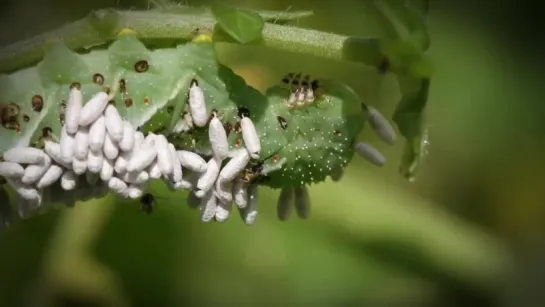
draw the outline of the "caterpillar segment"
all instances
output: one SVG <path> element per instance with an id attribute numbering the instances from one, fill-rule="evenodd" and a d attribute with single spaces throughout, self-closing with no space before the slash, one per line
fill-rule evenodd
<path id="1" fill-rule="evenodd" d="M 249 225 L 255 222 L 258 211 L 258 185 L 282 190 L 284 197 L 292 201 L 279 201 L 279 216 L 286 220 L 285 208 L 294 207 L 301 218 L 309 218 L 310 202 L 306 186 L 323 181 L 329 176 L 337 178 L 356 152 L 372 161 L 371 156 L 356 140 L 368 117 L 379 135 L 387 135 L 392 143 L 391 129 L 379 126 L 388 124 L 376 110 L 362 107 L 357 95 L 345 85 L 327 80 L 316 80 L 307 75 L 289 74 L 281 83 L 270 88 L 265 95 L 250 86 L 230 69 L 218 63 L 212 45 L 207 41 L 190 42 L 169 48 L 150 49 L 129 32 L 125 33 L 109 45 L 79 55 L 59 42 L 49 46 L 43 60 L 35 66 L 0 76 L 0 172 L 2 191 L 9 188 L 17 198 L 19 216 L 26 218 L 37 212 L 61 204 L 71 207 L 77 202 L 102 197 L 111 192 L 125 198 L 141 199 L 142 210 L 149 213 L 155 208 L 155 200 L 149 192 L 151 180 L 165 180 L 173 190 L 190 190 L 192 207 L 200 209 L 202 221 L 227 221 L 233 204 L 238 208 L 244 222 Z M 9 221 L 5 216 L 9 210 L 2 209 L 2 221 Z"/>

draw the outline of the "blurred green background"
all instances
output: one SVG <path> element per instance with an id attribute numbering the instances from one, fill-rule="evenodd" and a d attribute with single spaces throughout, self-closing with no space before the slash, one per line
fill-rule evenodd
<path id="1" fill-rule="evenodd" d="M 433 0 L 429 22 L 432 44 L 429 54 L 438 71 L 433 78 L 427 115 L 430 126 L 430 153 L 416 183 L 407 183 L 397 172 L 402 145 L 382 146 L 370 132 L 364 134 L 389 157 L 389 164 L 380 170 L 356 158 L 340 183 L 327 182 L 310 188 L 314 214 L 310 220 L 276 221 L 276 191 L 263 189 L 259 219 L 253 227 L 244 226 L 235 212 L 227 224 L 201 224 L 198 213 L 185 206 L 185 193 L 173 194 L 158 186 L 154 192 L 161 195 L 158 211 L 147 217 L 134 202 L 116 203 L 112 196 L 100 202 L 80 203 L 73 209 L 54 211 L 21 221 L 0 235 L 0 306 L 416 306 L 545 306 L 545 196 L 545 129 L 543 96 L 544 2 L 489 0 L 472 1 Z M 221 60 L 247 79 L 249 83 L 263 91 L 286 72 L 297 70 L 344 80 L 384 113 L 391 114 L 400 96 L 393 77 L 378 80 L 368 68 L 354 64 L 332 62 L 253 48 L 218 46 Z M 91 9 L 106 7 L 147 7 L 144 0 L 16 0 L 0 2 L 0 44 L 5 44 L 51 29 L 86 15 Z M 259 9 L 291 10 L 314 9 L 315 16 L 295 22 L 300 26 L 351 35 L 376 35 L 378 31 L 366 16 L 363 1 L 257 0 L 187 1 L 189 5 L 206 5 L 219 2 Z M 368 95 L 369 89 L 379 86 L 379 95 Z"/>

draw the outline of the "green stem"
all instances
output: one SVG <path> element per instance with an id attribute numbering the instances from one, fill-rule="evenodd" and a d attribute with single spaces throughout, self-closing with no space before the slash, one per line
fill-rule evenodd
<path id="1" fill-rule="evenodd" d="M 196 31 L 203 33 L 212 33 L 216 21 L 209 14 L 195 15 L 184 15 L 151 11 L 118 11 L 111 9 L 106 9 L 93 12 L 86 17 L 56 30 L 52 31 L 0 48 L 0 72 L 7 72 L 19 69 L 39 62 L 45 53 L 44 46 L 50 40 L 61 40 L 71 49 L 88 48 L 102 44 L 115 39 L 121 29 L 129 28 L 135 31 L 141 39 L 192 39 Z M 264 28 L 262 44 L 268 47 L 327 58 L 339 60 L 343 59 L 354 60 L 346 57 L 344 50 L 347 45 L 354 42 L 353 38 L 341 35 L 283 25 L 267 23 Z M 375 40 L 359 40 L 364 45 Z"/>

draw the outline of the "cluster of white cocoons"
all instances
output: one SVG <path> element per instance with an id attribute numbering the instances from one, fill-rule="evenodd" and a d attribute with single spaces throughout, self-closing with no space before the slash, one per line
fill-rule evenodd
<path id="1" fill-rule="evenodd" d="M 233 201 L 239 209 L 246 224 L 253 224 L 257 215 L 257 185 L 236 180 L 240 172 L 245 169 L 251 158 L 259 158 L 260 144 L 257 132 L 250 118 L 244 117 L 241 121 L 242 131 L 245 147 L 230 152 L 225 129 L 216 115 L 210 120 L 209 135 L 213 157 L 206 162 L 199 154 L 189 151 L 176 149 L 163 135 L 150 133 L 145 135 L 122 118 L 106 92 L 100 92 L 84 104 L 81 89 L 72 87 L 67 104 L 64 124 L 58 142 L 47 141 L 43 150 L 31 147 L 16 147 L 6 151 L 0 164 L 0 174 L 17 192 L 26 205 L 35 208 L 42 206 L 42 195 L 44 190 L 59 181 L 64 192 L 78 189 L 78 176 L 83 175 L 100 180 L 112 192 L 125 198 L 136 199 L 143 197 L 151 179 L 166 180 L 173 190 L 190 190 L 190 206 L 200 208 L 202 220 L 206 222 L 215 219 L 221 222 L 228 219 Z M 190 89 L 189 107 L 192 117 L 192 125 L 203 127 L 208 123 L 204 94 L 197 84 L 193 83 Z M 222 162 L 228 158 L 228 162 L 222 167 Z"/>
<path id="2" fill-rule="evenodd" d="M 244 147 L 233 151 L 229 149 L 227 134 L 223 125 L 214 112 L 211 119 L 206 107 L 203 91 L 194 80 L 191 85 L 189 95 L 189 112 L 176 126 L 174 133 L 181 127 L 185 130 L 208 125 L 209 138 L 213 156 L 206 162 L 199 154 L 189 151 L 176 149 L 164 135 L 151 133 L 145 135 L 122 118 L 106 92 L 99 92 L 84 104 L 82 91 L 76 86 L 70 90 L 65 116 L 65 122 L 57 142 L 46 140 L 44 150 L 32 147 L 15 147 L 6 151 L 0 164 L 0 174 L 15 190 L 23 201 L 19 203 L 19 215 L 28 215 L 28 211 L 43 208 L 50 199 L 43 200 L 44 190 L 60 181 L 60 188 L 66 192 L 71 191 L 80 192 L 76 196 L 61 192 L 61 199 L 67 206 L 72 206 L 76 200 L 86 200 L 90 197 L 100 197 L 109 191 L 125 198 L 138 199 L 144 195 L 151 180 L 165 180 L 173 190 L 189 190 L 188 203 L 191 208 L 200 208 L 202 221 L 226 221 L 230 215 L 233 203 L 237 206 L 245 223 L 250 225 L 254 223 L 258 212 L 258 193 L 257 184 L 244 182 L 238 176 L 247 166 L 251 159 L 259 159 L 261 148 L 259 137 L 251 118 L 243 116 L 240 122 Z M 311 206 L 307 187 L 283 188 L 278 199 L 277 212 L 279 219 L 287 220 L 294 208 L 300 218 L 308 218 Z M 394 144 L 396 136 L 394 129 L 376 109 L 366 107 L 369 114 L 368 119 L 373 129 L 385 143 Z M 383 166 L 386 160 L 382 154 L 369 143 L 358 142 L 355 146 L 356 152 L 375 165 Z M 86 179 L 83 186 L 78 186 L 79 179 L 83 174 Z M 336 181 L 340 180 L 342 172 L 331 177 Z M 299 101 L 306 101 L 304 93 L 300 95 Z"/>

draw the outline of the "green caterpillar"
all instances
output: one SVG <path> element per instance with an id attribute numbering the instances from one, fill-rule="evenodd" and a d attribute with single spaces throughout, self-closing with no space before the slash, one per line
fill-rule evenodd
<path id="1" fill-rule="evenodd" d="M 213 47 L 209 42 L 190 42 L 169 48 L 149 49 L 132 34 L 123 34 L 106 49 L 94 49 L 84 54 L 79 54 L 58 43 L 51 46 L 42 61 L 37 66 L 0 77 L 0 100 L 2 108 L 2 121 L 0 151 L 4 152 L 13 146 L 30 144 L 42 148 L 46 139 L 58 139 L 63 124 L 66 102 L 71 86 L 79 85 L 86 101 L 101 90 L 107 91 L 122 117 L 136 127 L 141 127 L 145 133 L 151 132 L 168 136 L 169 141 L 179 147 L 206 155 L 210 153 L 210 143 L 207 136 L 207 128 L 195 128 L 184 133 L 173 133 L 173 129 L 186 111 L 189 87 L 192 80 L 196 80 L 204 92 L 207 109 L 216 112 L 227 130 L 231 149 L 241 146 L 240 111 L 247 112 L 254 123 L 262 144 L 261 159 L 246 170 L 245 178 L 250 181 L 259 179 L 260 183 L 274 188 L 293 187 L 319 182 L 346 166 L 353 156 L 355 138 L 361 132 L 366 116 L 355 93 L 345 85 L 325 80 L 311 80 L 295 76 L 290 85 L 313 90 L 313 97 L 302 105 L 290 106 L 288 99 L 293 92 L 291 86 L 277 85 L 269 89 L 265 96 L 247 84 L 229 68 L 217 63 Z M 265 176 L 258 176 L 259 170 L 279 168 Z"/>

